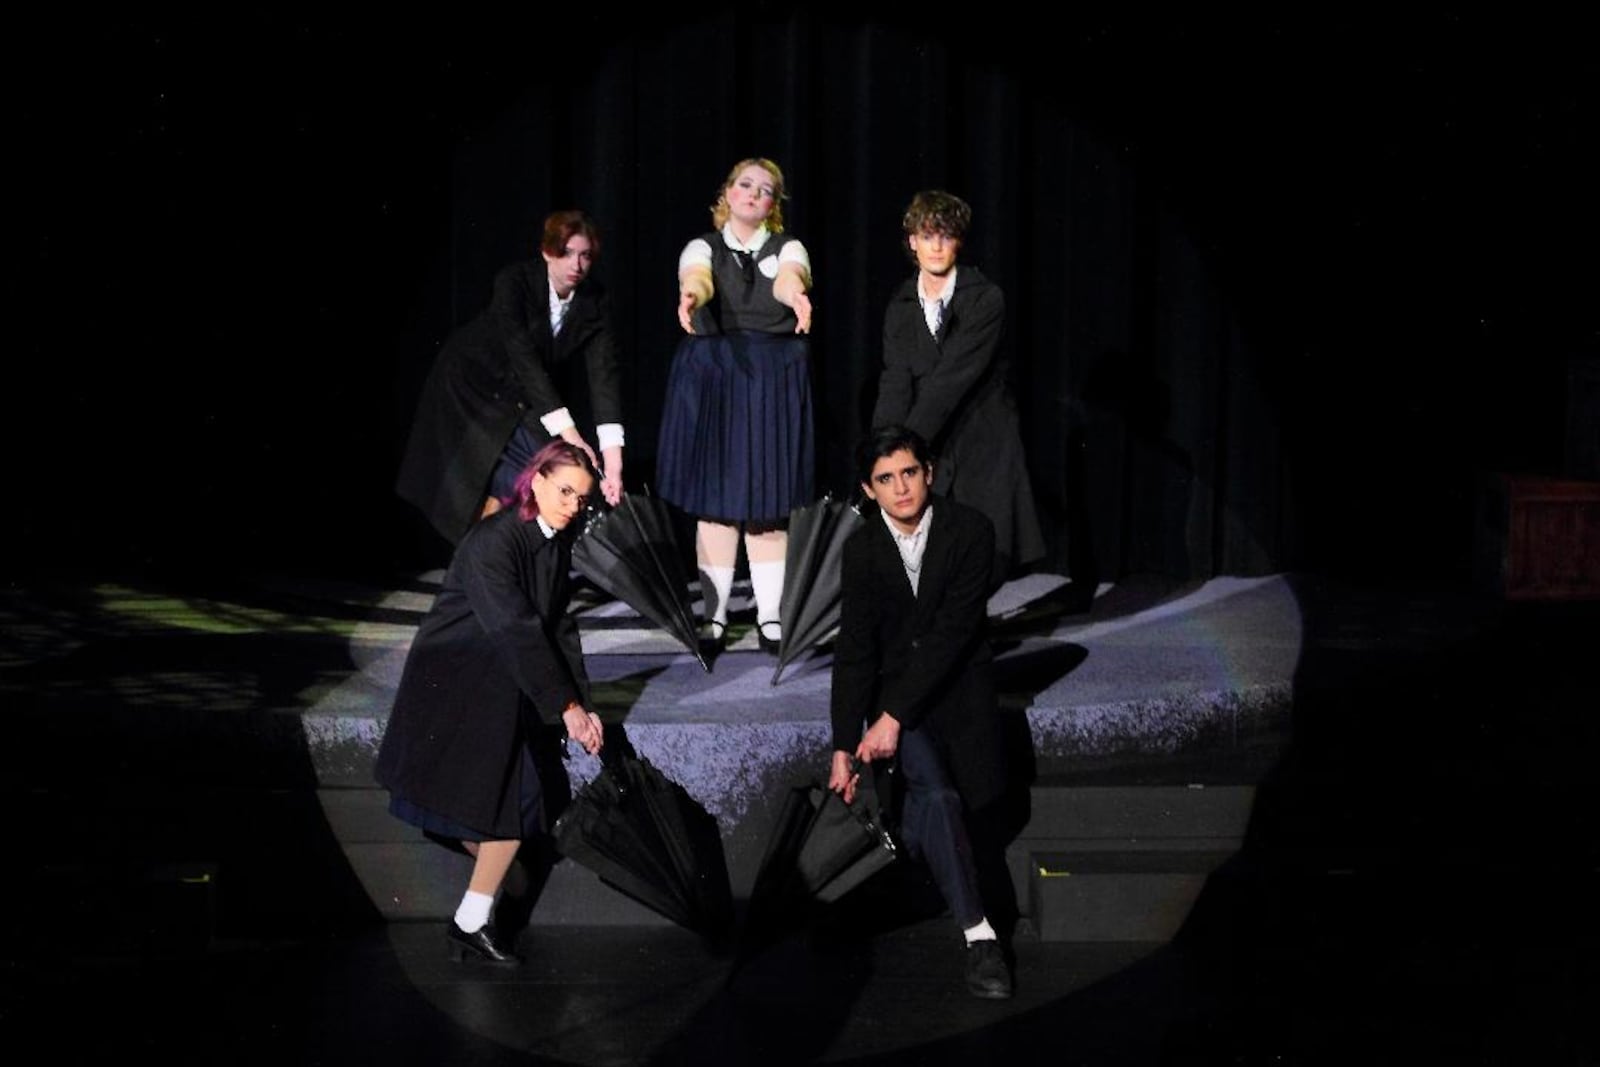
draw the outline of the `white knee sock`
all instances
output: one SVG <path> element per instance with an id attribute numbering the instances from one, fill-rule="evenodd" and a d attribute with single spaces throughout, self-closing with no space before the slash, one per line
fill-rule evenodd
<path id="1" fill-rule="evenodd" d="M 737 526 L 700 520 L 696 528 L 696 559 L 701 578 L 705 619 L 726 626 L 733 579 L 738 554 L 739 530 Z"/>
<path id="2" fill-rule="evenodd" d="M 750 570 L 752 590 L 757 607 L 758 625 L 779 622 L 781 618 L 781 599 L 785 567 L 785 561 L 750 562 Z M 768 632 L 767 637 L 777 637 L 776 633 Z"/>
<path id="3" fill-rule="evenodd" d="M 699 567 L 702 581 L 702 595 L 705 605 L 706 618 L 725 626 L 727 622 L 729 604 L 735 569 L 731 566 L 715 566 L 702 563 Z"/>
<path id="4" fill-rule="evenodd" d="M 467 890 L 455 914 L 455 922 L 463 932 L 474 933 L 483 927 L 488 921 L 494 901 L 494 896 Z"/>

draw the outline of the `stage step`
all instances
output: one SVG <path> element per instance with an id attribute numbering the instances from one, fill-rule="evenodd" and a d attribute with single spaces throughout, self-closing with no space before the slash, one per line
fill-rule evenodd
<path id="1" fill-rule="evenodd" d="M 1183 920 L 1208 875 L 1241 845 L 1255 790 L 1247 786 L 1065 786 L 1046 784 L 1032 790 L 1032 818 L 1007 851 L 1008 866 L 1027 935 L 1053 941 L 1165 941 Z M 319 793 L 325 815 L 354 872 L 384 917 L 395 921 L 436 919 L 454 910 L 471 861 L 428 841 L 387 812 L 387 794 L 377 789 L 323 789 Z M 555 925 L 662 925 L 667 920 L 603 883 L 588 870 L 566 861 L 557 864 L 530 917 L 531 923 Z M 736 897 L 748 895 L 753 854 L 736 848 L 730 857 Z"/>
<path id="2" fill-rule="evenodd" d="M 1006 854 L 1021 912 L 1035 936 L 1048 941 L 1166 941 L 1177 931 L 1203 886 L 1207 876 L 1241 846 L 1254 798 L 1253 786 L 1187 784 L 1142 786 L 1036 786 L 1032 792 L 1032 818 Z"/>

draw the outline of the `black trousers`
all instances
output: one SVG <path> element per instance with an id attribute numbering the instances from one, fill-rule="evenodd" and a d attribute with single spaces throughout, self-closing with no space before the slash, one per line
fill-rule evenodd
<path id="1" fill-rule="evenodd" d="M 903 801 L 900 817 L 900 835 L 909 855 L 925 863 L 959 927 L 965 931 L 985 918 L 979 886 L 974 851 L 965 820 L 962 802 L 952 783 L 940 753 L 930 737 L 918 729 L 901 732 L 898 755 Z"/>

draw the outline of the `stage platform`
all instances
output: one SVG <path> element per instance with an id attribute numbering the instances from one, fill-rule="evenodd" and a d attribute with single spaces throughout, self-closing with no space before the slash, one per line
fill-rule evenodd
<path id="1" fill-rule="evenodd" d="M 1294 691 L 1308 639 L 1307 611 L 1330 612 L 1308 583 L 1283 575 L 1178 584 L 1141 578 L 1084 590 L 1058 575 L 1036 574 L 1007 583 L 989 602 L 998 680 L 1019 788 L 1007 866 L 1019 916 L 1043 937 L 1068 940 L 1164 940 L 1178 926 L 1211 869 L 1239 848 L 1260 776 L 1279 758 L 1290 731 Z M 179 749 L 223 750 L 240 766 L 188 766 L 171 783 L 250 780 L 263 773 L 312 789 L 332 841 L 373 907 L 387 920 L 433 919 L 451 913 L 467 874 L 467 858 L 439 848 L 390 815 L 371 772 L 409 644 L 442 576 L 437 570 L 378 585 L 273 575 L 199 593 L 104 584 L 80 591 L 60 626 L 108 636 L 69 658 L 112 658 L 77 678 L 51 677 L 59 692 L 99 685 L 176 732 Z M 825 774 L 832 647 L 826 641 L 777 673 L 775 658 L 758 650 L 747 585 L 736 585 L 729 648 L 706 669 L 688 650 L 626 606 L 581 581 L 575 605 L 598 713 L 623 728 L 636 750 L 688 790 L 719 821 L 736 898 L 747 896 L 785 791 Z M 1464 639 L 1478 623 L 1471 601 L 1444 613 L 1432 599 L 1413 604 L 1343 595 L 1334 618 L 1317 619 L 1323 645 L 1422 649 Z M 572 863 L 557 865 L 531 917 L 532 923 L 649 925 L 667 922 Z M 183 663 L 114 662 L 142 645 L 189 653 Z M 40 635 L 39 661 L 22 667 L 38 677 L 61 657 L 63 635 Z M 576 751 L 566 763 L 575 789 L 596 773 L 598 761 Z M 169 856 L 172 862 L 218 866 L 215 856 Z"/>
<path id="2" fill-rule="evenodd" d="M 1066 940 L 1164 940 L 1177 928 L 1210 871 L 1240 846 L 1258 779 L 1282 749 L 1304 633 L 1300 604 L 1289 577 L 1225 578 L 1182 586 L 1143 580 L 1074 590 L 1065 577 L 1041 573 L 1008 583 L 990 601 L 1000 687 L 1016 766 L 1027 782 L 1006 864 L 1018 913 L 1040 936 Z M 782 671 L 757 645 L 747 587 L 738 586 L 732 608 L 732 642 L 708 671 L 670 636 L 609 597 L 587 590 L 575 604 L 599 713 L 622 725 L 637 751 L 679 782 L 719 820 L 736 898 L 748 895 L 785 790 L 823 774 L 827 758 L 831 647 L 826 643 Z M 359 671 L 308 697 L 299 715 L 329 821 L 355 872 L 387 919 L 423 919 L 449 913 L 466 875 L 466 859 L 433 846 L 385 812 L 386 794 L 372 788 L 371 767 L 412 631 L 392 614 L 425 611 L 439 575 L 434 572 L 378 600 L 384 615 L 351 634 Z M 647 924 L 666 921 L 601 886 L 583 869 L 562 863 L 553 873 L 532 916 L 532 922 Z M 595 774 L 598 762 L 579 753 L 567 764 L 575 788 Z M 1431 618 L 1424 633 L 1396 629 L 1389 640 L 1448 640 Z M 1376 621 L 1352 618 L 1347 638 Z"/>
<path id="3" fill-rule="evenodd" d="M 461 875 L 384 813 L 368 774 L 400 663 L 438 575 L 367 583 L 272 574 L 210 581 L 96 580 L 9 589 L 3 600 L 4 800 L 12 818 L 3 1029 L 23 1041 L 83 1027 L 85 1004 L 109 1004 L 73 1047 L 105 1055 L 135 1047 L 173 1061 L 471 1063 L 1093 1063 L 1592 1062 L 1584 1019 L 1595 992 L 1596 835 L 1585 804 L 1595 751 L 1594 604 L 1514 605 L 1439 588 L 1373 588 L 1288 574 L 1179 584 L 1133 579 L 1084 593 L 1045 575 L 1010 585 L 991 604 L 1008 716 L 1026 727 L 1031 817 L 1016 837 L 1018 999 L 986 1006 L 962 994 L 946 917 L 895 913 L 871 890 L 732 978 L 726 958 L 565 862 L 520 938 L 530 964 L 508 976 L 446 967 L 439 938 Z M 602 711 L 726 822 L 734 883 L 744 887 L 775 784 L 822 773 L 829 650 L 821 648 L 778 681 L 746 628 L 710 672 L 606 598 L 586 593 L 579 607 Z"/>

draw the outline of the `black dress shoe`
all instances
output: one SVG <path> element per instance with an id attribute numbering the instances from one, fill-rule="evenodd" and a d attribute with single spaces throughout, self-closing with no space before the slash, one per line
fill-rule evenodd
<path id="1" fill-rule="evenodd" d="M 759 647 L 763 652 L 773 655 L 779 654 L 781 643 L 781 626 L 779 622 L 769 621 L 758 625 L 757 630 Z M 768 632 L 769 628 L 780 636 L 769 636 Z"/>
<path id="2" fill-rule="evenodd" d="M 487 924 L 474 933 L 466 933 L 452 919 L 446 931 L 447 948 L 452 959 L 459 963 L 471 959 L 495 966 L 514 967 L 521 965 L 520 958 L 499 944 L 492 924 Z"/>
<path id="3" fill-rule="evenodd" d="M 1013 995 L 1013 985 L 1008 965 L 1002 948 L 997 940 L 980 940 L 972 943 L 966 948 L 965 979 L 969 994 L 984 999 L 1007 999 Z"/>
<path id="4" fill-rule="evenodd" d="M 699 630 L 698 641 L 700 652 L 709 660 L 715 660 L 726 650 L 727 642 L 727 629 L 726 624 L 708 620 Z"/>

